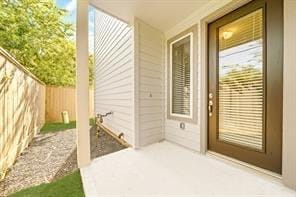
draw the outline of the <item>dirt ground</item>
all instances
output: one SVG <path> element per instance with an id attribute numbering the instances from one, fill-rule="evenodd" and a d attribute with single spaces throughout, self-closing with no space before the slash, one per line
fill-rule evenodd
<path id="1" fill-rule="evenodd" d="M 92 159 L 108 154 L 124 149 L 126 147 L 120 143 L 107 133 L 103 131 L 103 130 L 99 132 L 99 138 L 96 134 L 96 129 L 94 128 L 92 128 L 90 133 L 91 147 L 91 157 Z"/>
<path id="2" fill-rule="evenodd" d="M 90 131 L 91 149 L 91 159 L 94 159 L 98 157 L 118 151 L 123 149 L 127 148 L 121 144 L 111 136 L 107 133 L 105 131 L 101 131 L 98 133 L 99 137 L 97 135 L 96 128 L 92 127 Z M 77 149 L 75 149 L 68 158 L 57 173 L 56 174 L 54 178 L 54 180 L 58 179 L 78 169 L 77 162 Z"/>
<path id="3" fill-rule="evenodd" d="M 78 169 L 77 163 L 76 134 L 75 130 L 68 130 L 65 131 L 54 133 L 38 135 L 32 142 L 30 146 L 19 156 L 15 164 L 4 180 L 0 184 L 0 196 L 5 196 L 16 191 L 43 183 L 51 182 L 64 176 Z M 95 128 L 94 127 L 90 129 L 91 149 L 91 157 L 92 159 L 127 148 L 121 144 L 110 135 L 103 131 L 99 131 L 99 137 L 97 137 Z"/>

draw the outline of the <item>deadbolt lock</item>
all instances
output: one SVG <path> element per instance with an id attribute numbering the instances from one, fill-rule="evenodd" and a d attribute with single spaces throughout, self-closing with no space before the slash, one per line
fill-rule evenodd
<path id="1" fill-rule="evenodd" d="M 213 99 L 213 93 L 209 93 L 209 99 Z"/>

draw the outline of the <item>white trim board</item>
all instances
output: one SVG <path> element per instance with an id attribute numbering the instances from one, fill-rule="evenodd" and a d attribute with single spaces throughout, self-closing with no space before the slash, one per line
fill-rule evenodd
<path id="1" fill-rule="evenodd" d="M 170 83 L 169 81 L 170 85 L 170 105 L 171 105 L 169 109 L 170 109 L 170 116 L 172 116 L 186 118 L 192 119 L 193 117 L 193 84 L 193 58 L 193 33 L 191 32 L 177 39 L 170 43 L 170 54 L 168 54 L 170 57 Z M 190 38 L 190 113 L 189 117 L 188 115 L 177 114 L 172 112 L 173 104 L 173 87 L 172 81 L 173 65 L 173 61 L 172 54 L 173 50 L 172 46 L 177 42 L 189 36 Z"/>

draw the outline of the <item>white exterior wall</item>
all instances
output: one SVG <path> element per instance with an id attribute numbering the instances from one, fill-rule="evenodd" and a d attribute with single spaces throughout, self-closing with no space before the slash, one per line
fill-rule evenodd
<path id="1" fill-rule="evenodd" d="M 180 129 L 180 123 L 184 121 L 179 121 L 167 119 L 165 121 L 165 139 L 172 142 L 176 143 L 193 150 L 198 151 L 200 150 L 200 129 L 198 124 L 186 123 L 185 121 L 185 129 Z"/>
<path id="2" fill-rule="evenodd" d="M 178 121 L 165 118 L 165 139 L 169 141 L 174 142 L 181 145 L 196 151 L 201 151 L 201 129 L 206 129 L 201 123 L 204 118 L 202 114 L 203 112 L 201 109 L 207 104 L 202 102 L 202 96 L 207 96 L 202 93 L 201 94 L 202 80 L 201 76 L 205 74 L 203 71 L 206 65 L 201 65 L 201 60 L 200 55 L 201 47 L 200 36 L 201 32 L 200 23 L 203 17 L 207 16 L 216 10 L 224 6 L 232 0 L 222 0 L 218 2 L 214 1 L 210 2 L 203 7 L 199 9 L 191 15 L 175 26 L 166 32 L 165 33 L 165 38 L 166 42 L 171 38 L 177 35 L 196 24 L 198 25 L 198 35 L 193 35 L 198 37 L 198 61 L 193 70 L 193 72 L 197 72 L 198 79 L 197 80 L 197 86 L 193 87 L 195 92 L 197 90 L 198 93 L 195 99 L 197 100 L 197 108 L 195 113 L 199 114 L 197 116 L 197 123 L 195 124 L 185 122 L 185 129 L 180 129 L 180 123 L 183 121 Z M 168 80 L 166 75 L 165 83 L 166 87 L 165 90 L 167 91 Z M 169 98 L 166 97 L 166 107 Z M 166 74 L 168 66 L 166 62 Z M 165 60 L 167 60 L 167 53 L 164 55 L 166 56 Z"/>
<path id="3" fill-rule="evenodd" d="M 183 121 L 180 121 L 169 119 L 168 119 L 166 115 L 165 120 L 165 139 L 167 140 L 181 145 L 196 151 L 200 151 L 200 129 L 199 124 L 188 123 Z M 168 87 L 169 83 L 168 74 L 167 75 L 169 65 L 166 62 L 165 75 L 165 91 L 168 91 Z M 197 79 L 198 86 L 193 86 L 193 92 L 195 92 L 197 88 L 198 91 L 198 95 L 193 99 L 198 99 L 198 104 L 199 102 L 199 82 L 199 78 Z M 170 98 L 167 97 L 167 93 L 166 92 L 165 105 L 166 106 L 165 110 L 167 113 L 168 107 L 167 109 L 168 102 Z M 198 72 L 199 74 L 199 63 L 197 68 L 196 65 L 193 69 L 193 72 Z M 186 123 L 185 124 L 185 129 L 180 129 L 180 123 L 182 122 Z M 194 112 L 200 114 L 199 111 L 199 104 L 197 105 L 198 109 Z M 183 31 L 179 31 L 176 35 L 182 32 Z M 200 116 L 198 114 L 198 122 Z M 166 41 L 167 42 L 168 38 Z"/>
<path id="4" fill-rule="evenodd" d="M 137 56 L 135 60 L 135 65 L 138 69 L 138 92 L 139 90 L 138 99 L 138 118 L 139 140 L 139 145 L 144 146 L 153 143 L 158 142 L 163 139 L 164 109 L 164 80 L 163 82 L 164 74 L 164 41 L 162 32 L 159 31 L 139 20 L 135 18 L 135 37 Z"/>
<path id="5" fill-rule="evenodd" d="M 134 78 L 133 69 L 133 49 L 132 28 L 127 24 L 121 21 L 99 11 L 96 11 L 95 16 L 95 65 L 94 73 L 95 79 L 95 112 L 102 114 L 112 111 L 113 115 L 108 116 L 104 118 L 104 125 L 109 129 L 116 134 L 123 132 L 124 134 L 124 138 L 128 143 L 133 144 L 134 136 L 133 127 L 133 76 Z"/>

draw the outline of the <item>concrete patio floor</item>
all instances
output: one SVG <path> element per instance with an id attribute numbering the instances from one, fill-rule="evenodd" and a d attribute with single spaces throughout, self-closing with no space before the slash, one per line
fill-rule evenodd
<path id="1" fill-rule="evenodd" d="M 236 165 L 232 165 L 218 159 L 208 156 L 202 155 L 166 141 L 154 144 L 138 150 L 134 150 L 130 148 L 101 157 L 93 160 L 90 166 L 81 169 L 81 174 L 86 197 L 103 196 L 204 196 L 267 196 L 296 197 L 296 192 L 284 186 L 279 179 L 258 173 L 252 170 L 247 170 Z"/>

